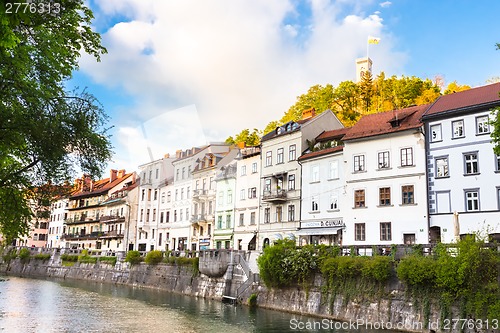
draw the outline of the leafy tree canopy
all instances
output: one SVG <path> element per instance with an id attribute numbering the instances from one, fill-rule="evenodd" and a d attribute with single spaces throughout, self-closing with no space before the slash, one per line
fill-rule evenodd
<path id="1" fill-rule="evenodd" d="M 64 85 L 78 67 L 78 59 L 83 51 L 98 59 L 107 51 L 102 47 L 99 35 L 89 28 L 94 15 L 82 0 L 33 1 L 34 7 L 10 7 L 11 1 L 4 2 L 0 7 L 0 95 L 3 99 L 0 103 L 0 232 L 8 242 L 27 231 L 27 222 L 32 215 L 29 203 L 29 195 L 34 189 L 50 182 L 58 183 L 73 176 L 73 165 L 77 166 L 84 172 L 98 176 L 112 154 L 107 125 L 107 118 L 99 102 L 86 90 L 67 91 Z"/>

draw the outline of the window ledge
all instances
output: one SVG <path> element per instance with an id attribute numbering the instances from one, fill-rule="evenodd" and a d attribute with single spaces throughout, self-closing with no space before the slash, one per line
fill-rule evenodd
<path id="1" fill-rule="evenodd" d="M 376 171 L 379 171 L 392 170 L 392 167 L 387 167 L 383 168 L 377 168 Z"/>
<path id="2" fill-rule="evenodd" d="M 368 172 L 366 170 L 362 170 L 360 171 L 353 171 L 352 174 L 357 174 L 364 173 Z"/>
<path id="3" fill-rule="evenodd" d="M 476 173 L 464 174 L 464 176 L 473 176 L 480 175 L 479 171 L 478 173 Z"/>
<path id="4" fill-rule="evenodd" d="M 338 177 L 334 178 L 330 178 L 326 180 L 328 181 L 332 181 L 341 179 Z"/>
<path id="5" fill-rule="evenodd" d="M 320 183 L 319 179 L 318 181 L 314 181 L 308 182 L 311 184 L 313 184 Z"/>
<path id="6" fill-rule="evenodd" d="M 477 136 L 489 135 L 491 133 L 489 132 L 485 132 L 483 133 L 476 133 L 476 137 Z"/>
<path id="7" fill-rule="evenodd" d="M 455 137 L 452 137 L 452 140 L 461 139 L 465 138 L 465 136 L 459 136 Z"/>
<path id="8" fill-rule="evenodd" d="M 364 206 L 360 207 L 352 207 L 352 209 L 364 209 L 369 208 L 367 206 Z"/>
<path id="9" fill-rule="evenodd" d="M 435 177 L 435 179 L 443 179 L 450 178 L 449 174 L 448 176 Z"/>
<path id="10" fill-rule="evenodd" d="M 400 207 L 411 206 L 416 206 L 419 204 L 415 203 L 410 203 L 408 204 L 399 204 Z"/>
<path id="11" fill-rule="evenodd" d="M 391 207 L 395 206 L 391 204 L 389 205 L 377 205 L 377 207 L 382 208 L 387 207 Z"/>
<path id="12" fill-rule="evenodd" d="M 404 165 L 398 166 L 398 169 L 402 169 L 407 168 L 416 167 L 416 165 L 414 164 L 410 165 Z"/>
<path id="13" fill-rule="evenodd" d="M 338 212 L 341 210 L 339 209 L 327 209 L 327 212 Z"/>
<path id="14" fill-rule="evenodd" d="M 316 211 L 310 211 L 307 213 L 312 214 L 317 214 L 321 212 L 318 210 L 314 210 Z"/>

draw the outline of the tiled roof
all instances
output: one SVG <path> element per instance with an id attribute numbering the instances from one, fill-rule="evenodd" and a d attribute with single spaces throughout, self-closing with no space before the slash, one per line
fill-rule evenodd
<path id="1" fill-rule="evenodd" d="M 467 109 L 473 107 L 488 107 L 496 105 L 500 105 L 500 99 L 499 95 L 500 89 L 500 82 L 492 84 L 446 95 L 441 96 L 432 104 L 424 115 L 423 118 L 443 113 L 447 113 L 459 110 Z"/>
<path id="2" fill-rule="evenodd" d="M 316 157 L 325 155 L 341 151 L 343 150 L 344 146 L 337 146 L 335 147 L 327 148 L 322 150 L 311 152 L 303 155 L 298 158 L 299 161 L 301 161 Z"/>
<path id="3" fill-rule="evenodd" d="M 424 105 L 414 106 L 408 108 L 373 114 L 364 116 L 353 126 L 350 129 L 343 138 L 342 141 L 392 133 L 420 127 L 422 124 L 420 120 L 421 116 L 429 106 L 428 104 Z"/>
<path id="4" fill-rule="evenodd" d="M 325 141 L 335 139 L 342 139 L 343 136 L 349 131 L 350 127 L 338 129 L 335 130 L 325 131 L 319 135 L 316 139 L 317 142 Z"/>
<path id="5" fill-rule="evenodd" d="M 124 175 L 124 176 L 120 178 L 116 178 L 113 182 L 110 182 L 110 178 L 101 179 L 101 180 L 94 181 L 92 187 L 92 191 L 88 190 L 83 191 L 79 191 L 73 194 L 69 199 L 74 199 L 80 197 L 88 197 L 101 194 L 101 193 L 105 193 L 118 184 L 133 175 L 133 173 L 129 173 Z"/>

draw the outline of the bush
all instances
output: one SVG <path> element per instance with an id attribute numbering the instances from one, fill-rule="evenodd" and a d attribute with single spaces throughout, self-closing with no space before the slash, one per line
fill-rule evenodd
<path id="1" fill-rule="evenodd" d="M 425 257 L 418 255 L 411 255 L 400 260 L 399 264 L 397 266 L 396 270 L 398 278 L 409 286 L 431 287 L 435 285 L 436 281 L 436 269 L 437 267 L 435 258 L 429 257 Z"/>
<path id="2" fill-rule="evenodd" d="M 18 256 L 22 262 L 26 262 L 29 261 L 31 254 L 30 250 L 26 248 L 21 248 L 23 249 L 20 249 Z"/>
<path id="3" fill-rule="evenodd" d="M 116 264 L 117 258 L 116 256 L 111 256 L 109 257 L 99 257 L 99 262 L 107 263 L 112 265 L 114 266 Z"/>
<path id="4" fill-rule="evenodd" d="M 155 265 L 161 262 L 162 262 L 163 257 L 163 253 L 162 252 L 157 250 L 154 250 L 147 253 L 145 259 L 144 258 L 145 263 L 151 265 Z"/>
<path id="5" fill-rule="evenodd" d="M 277 241 L 274 245 L 266 247 L 261 255 L 258 257 L 257 262 L 260 272 L 260 276 L 264 283 L 269 287 L 285 287 L 290 285 L 292 281 L 292 273 L 291 268 L 288 264 L 290 259 L 291 254 L 295 249 L 295 242 L 291 240 L 286 239 Z"/>
<path id="6" fill-rule="evenodd" d="M 77 262 L 78 260 L 78 255 L 63 254 L 61 255 L 61 259 L 64 263 L 64 261 L 69 262 Z"/>
<path id="7" fill-rule="evenodd" d="M 249 307 L 254 308 L 257 306 L 257 295 L 254 293 L 252 293 L 248 299 L 248 303 Z"/>
<path id="8" fill-rule="evenodd" d="M 128 251 L 126 256 L 125 261 L 130 263 L 132 265 L 139 264 L 143 259 L 141 256 L 140 252 L 135 250 L 131 250 L 133 251 Z"/>
<path id="9" fill-rule="evenodd" d="M 37 254 L 32 258 L 39 260 L 46 261 L 50 259 L 51 258 L 51 254 Z"/>
<path id="10" fill-rule="evenodd" d="M 362 271 L 362 276 L 371 280 L 375 280 L 379 282 L 387 281 L 391 274 L 392 270 L 392 261 L 389 257 L 381 256 L 375 256 L 373 257 L 365 258 L 361 269 Z"/>

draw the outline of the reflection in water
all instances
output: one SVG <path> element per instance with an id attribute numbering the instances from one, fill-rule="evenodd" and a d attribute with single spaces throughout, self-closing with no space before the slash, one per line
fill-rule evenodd
<path id="1" fill-rule="evenodd" d="M 264 309 L 251 310 L 247 307 L 224 304 L 218 301 L 197 298 L 169 293 L 162 291 L 80 281 L 51 281 L 8 277 L 6 281 L 0 281 L 0 332 L 138 332 L 144 333 L 151 332 L 218 332 L 283 332 L 290 331 L 290 320 L 295 319 L 303 322 L 321 320 Z"/>

